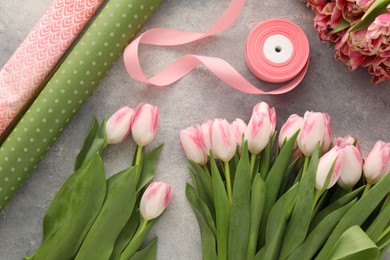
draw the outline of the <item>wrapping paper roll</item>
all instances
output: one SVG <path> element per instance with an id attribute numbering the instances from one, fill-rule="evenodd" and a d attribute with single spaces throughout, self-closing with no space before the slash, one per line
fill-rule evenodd
<path id="1" fill-rule="evenodd" d="M 39 162 L 73 116 L 92 93 L 94 89 L 118 58 L 125 47 L 159 4 L 160 0 L 109 0 L 97 17 L 33 103 L 0 148 L 0 210 L 4 208 L 7 203 Z"/>
<path id="2" fill-rule="evenodd" d="M 55 67 L 84 27 L 102 4 L 104 0 L 55 0 L 48 9 L 23 42 L 0 71 L 0 137 L 4 133 L 12 122 L 20 113 L 24 106 L 28 105 L 34 97 L 50 73 Z"/>

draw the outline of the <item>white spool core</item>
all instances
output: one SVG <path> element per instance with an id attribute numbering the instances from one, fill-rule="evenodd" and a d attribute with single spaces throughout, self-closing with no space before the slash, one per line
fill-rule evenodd
<path id="1" fill-rule="evenodd" d="M 291 58 L 293 51 L 293 46 L 291 41 L 286 36 L 278 34 L 269 37 L 265 40 L 263 48 L 263 52 L 266 58 L 270 61 L 276 63 L 282 63 L 287 61 Z"/>

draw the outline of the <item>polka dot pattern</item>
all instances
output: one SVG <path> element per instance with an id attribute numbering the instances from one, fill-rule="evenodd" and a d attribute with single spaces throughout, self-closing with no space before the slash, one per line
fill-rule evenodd
<path id="1" fill-rule="evenodd" d="M 92 93 L 94 89 L 119 57 L 130 40 L 137 33 L 138 29 L 153 12 L 160 1 L 156 0 L 141 1 L 137 0 L 109 0 L 106 5 L 80 40 L 37 98 L 1 147 L 0 152 L 0 211 L 4 208 L 13 195 L 26 179 L 46 153 L 76 112 Z"/>

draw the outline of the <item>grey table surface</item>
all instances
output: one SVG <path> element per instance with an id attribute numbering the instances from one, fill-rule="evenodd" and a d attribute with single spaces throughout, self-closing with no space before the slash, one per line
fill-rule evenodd
<path id="1" fill-rule="evenodd" d="M 158 48 L 142 47 L 141 63 L 149 75 L 158 71 L 175 58 L 183 54 L 191 53 L 221 57 L 228 61 L 253 83 L 268 89 L 270 85 L 259 81 L 247 69 L 244 58 L 245 40 L 250 30 L 259 22 L 271 18 L 286 18 L 298 24 L 307 34 L 311 47 L 309 71 L 299 87 L 289 93 L 279 96 L 260 96 L 244 94 L 227 86 L 205 69 L 201 67 L 171 86 L 167 87 L 146 86 L 131 79 L 125 71 L 122 59 L 117 62 L 92 96 L 77 114 L 24 185 L 0 215 L 0 260 L 20 259 L 38 247 L 41 240 L 41 223 L 46 210 L 56 192 L 65 179 L 72 171 L 73 162 L 93 115 L 101 119 L 125 104 L 134 107 L 141 102 L 147 102 L 158 106 L 160 113 L 158 133 L 153 144 L 166 143 L 157 168 L 156 179 L 167 182 L 173 187 L 174 195 L 170 206 L 148 237 L 159 236 L 158 259 L 201 259 L 201 245 L 197 222 L 184 196 L 185 183 L 190 181 L 185 159 L 180 147 L 178 135 L 180 129 L 200 123 L 207 119 L 224 117 L 231 121 L 238 117 L 248 121 L 252 107 L 261 99 L 276 107 L 278 129 L 291 113 L 302 114 L 307 110 L 327 112 L 331 115 L 334 136 L 341 136 L 351 133 L 359 137 L 365 156 L 377 140 L 390 141 L 390 81 L 375 86 L 370 83 L 370 77 L 364 68 L 350 73 L 344 64 L 333 60 L 334 51 L 318 40 L 313 24 L 312 12 L 299 1 L 267 0 L 262 1 L 248 0 L 244 10 L 231 28 L 217 36 L 177 48 Z M 227 7 L 229 1 L 185 0 L 165 0 L 143 29 L 163 27 L 195 31 L 205 31 Z M 22 0 L 1 0 L 0 5 L 0 67 L 6 62 L 45 11 L 51 0 L 26 1 Z M 136 145 L 129 139 L 122 144 L 108 147 L 103 155 L 107 172 L 111 174 L 128 166 Z"/>

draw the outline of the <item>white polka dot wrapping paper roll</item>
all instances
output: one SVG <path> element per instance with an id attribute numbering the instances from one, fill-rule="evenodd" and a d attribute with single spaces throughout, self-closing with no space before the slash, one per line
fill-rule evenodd
<path id="1" fill-rule="evenodd" d="M 102 10 L 44 88 L 0 148 L 0 211 L 5 207 L 10 199 L 43 157 L 74 115 L 91 94 L 121 54 L 125 47 L 138 31 L 159 4 L 160 0 L 109 0 Z"/>

